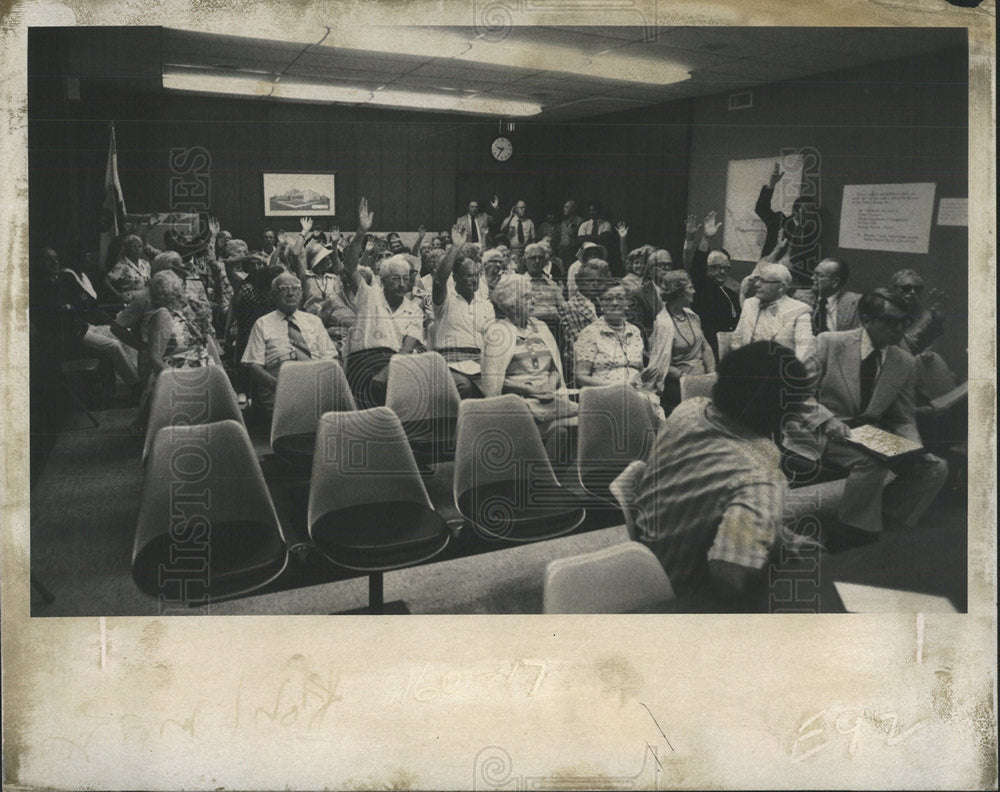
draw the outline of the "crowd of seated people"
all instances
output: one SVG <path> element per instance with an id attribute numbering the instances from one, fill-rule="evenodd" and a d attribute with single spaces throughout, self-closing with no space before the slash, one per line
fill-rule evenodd
<path id="1" fill-rule="evenodd" d="M 882 491 L 894 523 L 912 526 L 939 490 L 948 468 L 929 452 L 897 464 L 876 462 L 845 444 L 852 427 L 871 422 L 919 442 L 913 414 L 914 358 L 943 333 L 940 296 L 934 292 L 926 308 L 920 301 L 924 283 L 913 269 L 894 273 L 887 288 L 862 295 L 848 290 L 849 266 L 842 258 L 824 258 L 813 269 L 811 288 L 795 290 L 787 252 L 796 244 L 795 218 L 778 218 L 766 255 L 741 285 L 730 280 L 732 260 L 718 243 L 720 226 L 713 211 L 701 221 L 689 216 L 681 263 L 652 243 L 629 249 L 627 225 L 605 220 L 600 202 L 590 202 L 586 221 L 568 200 L 561 219 L 534 225 L 522 199 L 498 225 L 499 201 L 495 195 L 486 213 L 473 200 L 447 233 L 429 234 L 423 226 L 409 249 L 397 233 L 375 233 L 374 210 L 361 198 L 356 233 L 346 235 L 302 217 L 299 233 L 265 231 L 255 250 L 211 219 L 200 233 L 166 232 L 164 253 L 148 247 L 138 235 L 124 234 L 105 274 L 81 267 L 61 269 L 55 250 L 39 250 L 32 267 L 32 323 L 82 353 L 107 357 L 140 404 L 135 429 L 141 432 L 146 402 L 164 368 L 224 365 L 250 421 L 268 425 L 281 365 L 288 360 L 337 359 L 360 409 L 385 404 L 390 358 L 433 350 L 444 356 L 461 399 L 513 394 L 523 397 L 553 455 L 577 421 L 576 388 L 627 383 L 646 399 L 661 430 L 663 455 L 685 446 L 767 464 L 767 476 L 746 486 L 773 498 L 772 453 L 758 450 L 763 436 L 779 456 L 793 446 L 772 427 L 770 412 L 757 423 L 740 413 L 723 383 L 740 390 L 747 365 L 771 365 L 775 350 L 794 359 L 812 399 L 803 398 L 795 452 L 811 460 L 833 462 L 847 470 L 849 491 L 838 517 L 865 542 L 883 530 Z M 719 372 L 711 409 L 681 404 L 681 378 Z M 699 516 L 738 534 L 746 521 L 773 520 L 775 505 Z M 687 543 L 718 561 L 745 563 L 710 535 Z M 643 532 L 670 572 L 679 549 L 663 550 L 664 535 L 647 516 Z M 644 511 L 668 509 L 671 493 L 640 491 Z M 738 549 L 759 566 L 770 546 Z M 612 277 L 611 252 L 623 262 L 624 278 Z M 723 334 L 735 366 L 727 371 Z M 729 590 L 746 587 L 729 574 Z"/>

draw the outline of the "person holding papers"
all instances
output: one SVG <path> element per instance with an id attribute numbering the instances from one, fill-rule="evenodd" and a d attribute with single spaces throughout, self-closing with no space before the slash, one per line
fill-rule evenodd
<path id="1" fill-rule="evenodd" d="M 883 288 L 865 294 L 857 304 L 861 327 L 853 330 L 825 332 L 816 337 L 816 350 L 809 364 L 816 379 L 818 406 L 806 415 L 806 426 L 820 430 L 819 441 L 823 460 L 850 470 L 838 512 L 845 543 L 873 541 L 886 523 L 913 528 L 935 498 L 947 478 L 947 463 L 931 454 L 919 451 L 885 460 L 851 443 L 851 428 L 870 424 L 917 444 L 921 443 L 915 417 L 914 390 L 916 374 L 915 359 L 898 345 L 908 322 L 907 306 L 901 299 Z"/>

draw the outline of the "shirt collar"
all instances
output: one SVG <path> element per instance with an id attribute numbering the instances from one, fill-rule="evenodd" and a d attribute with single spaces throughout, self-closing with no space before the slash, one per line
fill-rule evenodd
<path id="1" fill-rule="evenodd" d="M 880 362 L 883 354 L 882 350 L 876 350 L 872 341 L 867 331 L 862 326 L 861 331 L 861 360 L 865 360 L 872 351 L 877 351 Z"/>

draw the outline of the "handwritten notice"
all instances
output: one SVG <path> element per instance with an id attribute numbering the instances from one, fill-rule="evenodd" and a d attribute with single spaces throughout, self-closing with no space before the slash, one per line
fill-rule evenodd
<path id="1" fill-rule="evenodd" d="M 950 226 L 968 226 L 968 198 L 941 198 L 939 201 L 938 218 L 937 225 Z"/>
<path id="2" fill-rule="evenodd" d="M 791 216 L 793 202 L 802 192 L 804 161 L 802 154 L 792 153 L 773 158 L 767 158 L 729 161 L 727 170 L 726 215 L 723 224 L 723 243 L 734 260 L 758 262 L 767 233 L 766 224 L 755 214 L 755 204 L 762 186 L 766 185 L 776 161 L 784 175 L 775 188 L 772 198 L 772 209 Z"/>
<path id="3" fill-rule="evenodd" d="M 839 247 L 844 248 L 926 254 L 929 249 L 930 226 L 933 212 L 935 183 L 914 183 L 890 185 L 845 185 L 841 213 Z"/>

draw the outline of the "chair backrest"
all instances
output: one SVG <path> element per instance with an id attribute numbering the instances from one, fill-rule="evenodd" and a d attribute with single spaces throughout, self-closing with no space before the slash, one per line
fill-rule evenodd
<path id="1" fill-rule="evenodd" d="M 467 399 L 461 402 L 458 416 L 454 481 L 454 494 L 457 504 L 461 496 L 472 489 L 500 482 L 516 481 L 523 482 L 526 500 L 531 487 L 551 490 L 559 486 L 534 419 L 522 398 L 516 395 L 509 394 L 485 399 Z"/>
<path id="2" fill-rule="evenodd" d="M 284 363 L 279 370 L 271 429 L 271 448 L 276 452 L 282 438 L 299 435 L 315 434 L 321 416 L 328 412 L 356 411 L 356 405 L 343 370 L 336 360 L 317 360 L 313 361 L 289 361 Z"/>
<path id="3" fill-rule="evenodd" d="M 649 548 L 636 542 L 626 542 L 586 554 L 552 561 L 546 567 L 543 595 L 543 613 L 611 613 L 646 612 L 661 608 L 675 598 L 671 584 L 660 562 Z"/>
<path id="4" fill-rule="evenodd" d="M 958 385 L 956 376 L 941 356 L 934 351 L 928 350 L 916 356 L 917 370 L 916 392 L 928 400 L 934 399 L 951 391 Z"/>
<path id="5" fill-rule="evenodd" d="M 698 397 L 711 397 L 712 388 L 717 380 L 717 376 L 714 372 L 710 374 L 692 375 L 682 376 L 680 379 L 680 397 L 682 401 Z"/>
<path id="6" fill-rule="evenodd" d="M 617 502 L 622 512 L 630 540 L 637 540 L 638 536 L 635 519 L 636 515 L 636 492 L 640 481 L 647 471 L 647 464 L 641 460 L 636 460 L 629 464 L 621 474 L 611 482 L 609 489 Z"/>
<path id="7" fill-rule="evenodd" d="M 460 403 L 460 396 L 445 360 L 439 352 L 427 352 L 416 354 L 397 354 L 390 359 L 387 378 L 386 404 L 404 423 L 429 419 L 457 417 Z"/>
<path id="8" fill-rule="evenodd" d="M 243 417 L 234 391 L 224 370 L 220 366 L 210 365 L 196 368 L 165 369 L 157 375 L 151 400 L 142 462 L 147 462 L 155 438 L 159 430 L 167 426 L 205 424 L 230 419 L 236 421 L 245 428 Z"/>
<path id="9" fill-rule="evenodd" d="M 232 419 L 205 424 L 166 426 L 158 431 L 144 477 L 132 562 L 133 577 L 142 592 L 176 602 L 178 593 L 194 605 L 202 594 L 208 599 L 244 593 L 272 581 L 284 568 L 287 561 L 286 542 L 254 449 L 243 424 Z"/>
<path id="10" fill-rule="evenodd" d="M 325 514 L 354 506 L 392 501 L 411 502 L 432 507 L 399 417 L 386 407 L 376 407 L 367 410 L 348 412 L 328 412 L 319 421 L 314 452 L 308 510 L 308 523 L 311 527 Z"/>
<path id="11" fill-rule="evenodd" d="M 733 331 L 720 331 L 716 333 L 719 361 L 731 351 L 733 336 L 734 335 Z"/>
<path id="12" fill-rule="evenodd" d="M 656 421 L 649 401 L 628 384 L 582 388 L 580 395 L 580 406 L 578 420 L 578 444 L 577 453 L 578 469 L 581 485 L 587 488 L 588 474 L 595 476 L 608 483 L 630 463 L 644 457 L 656 432 Z"/>

